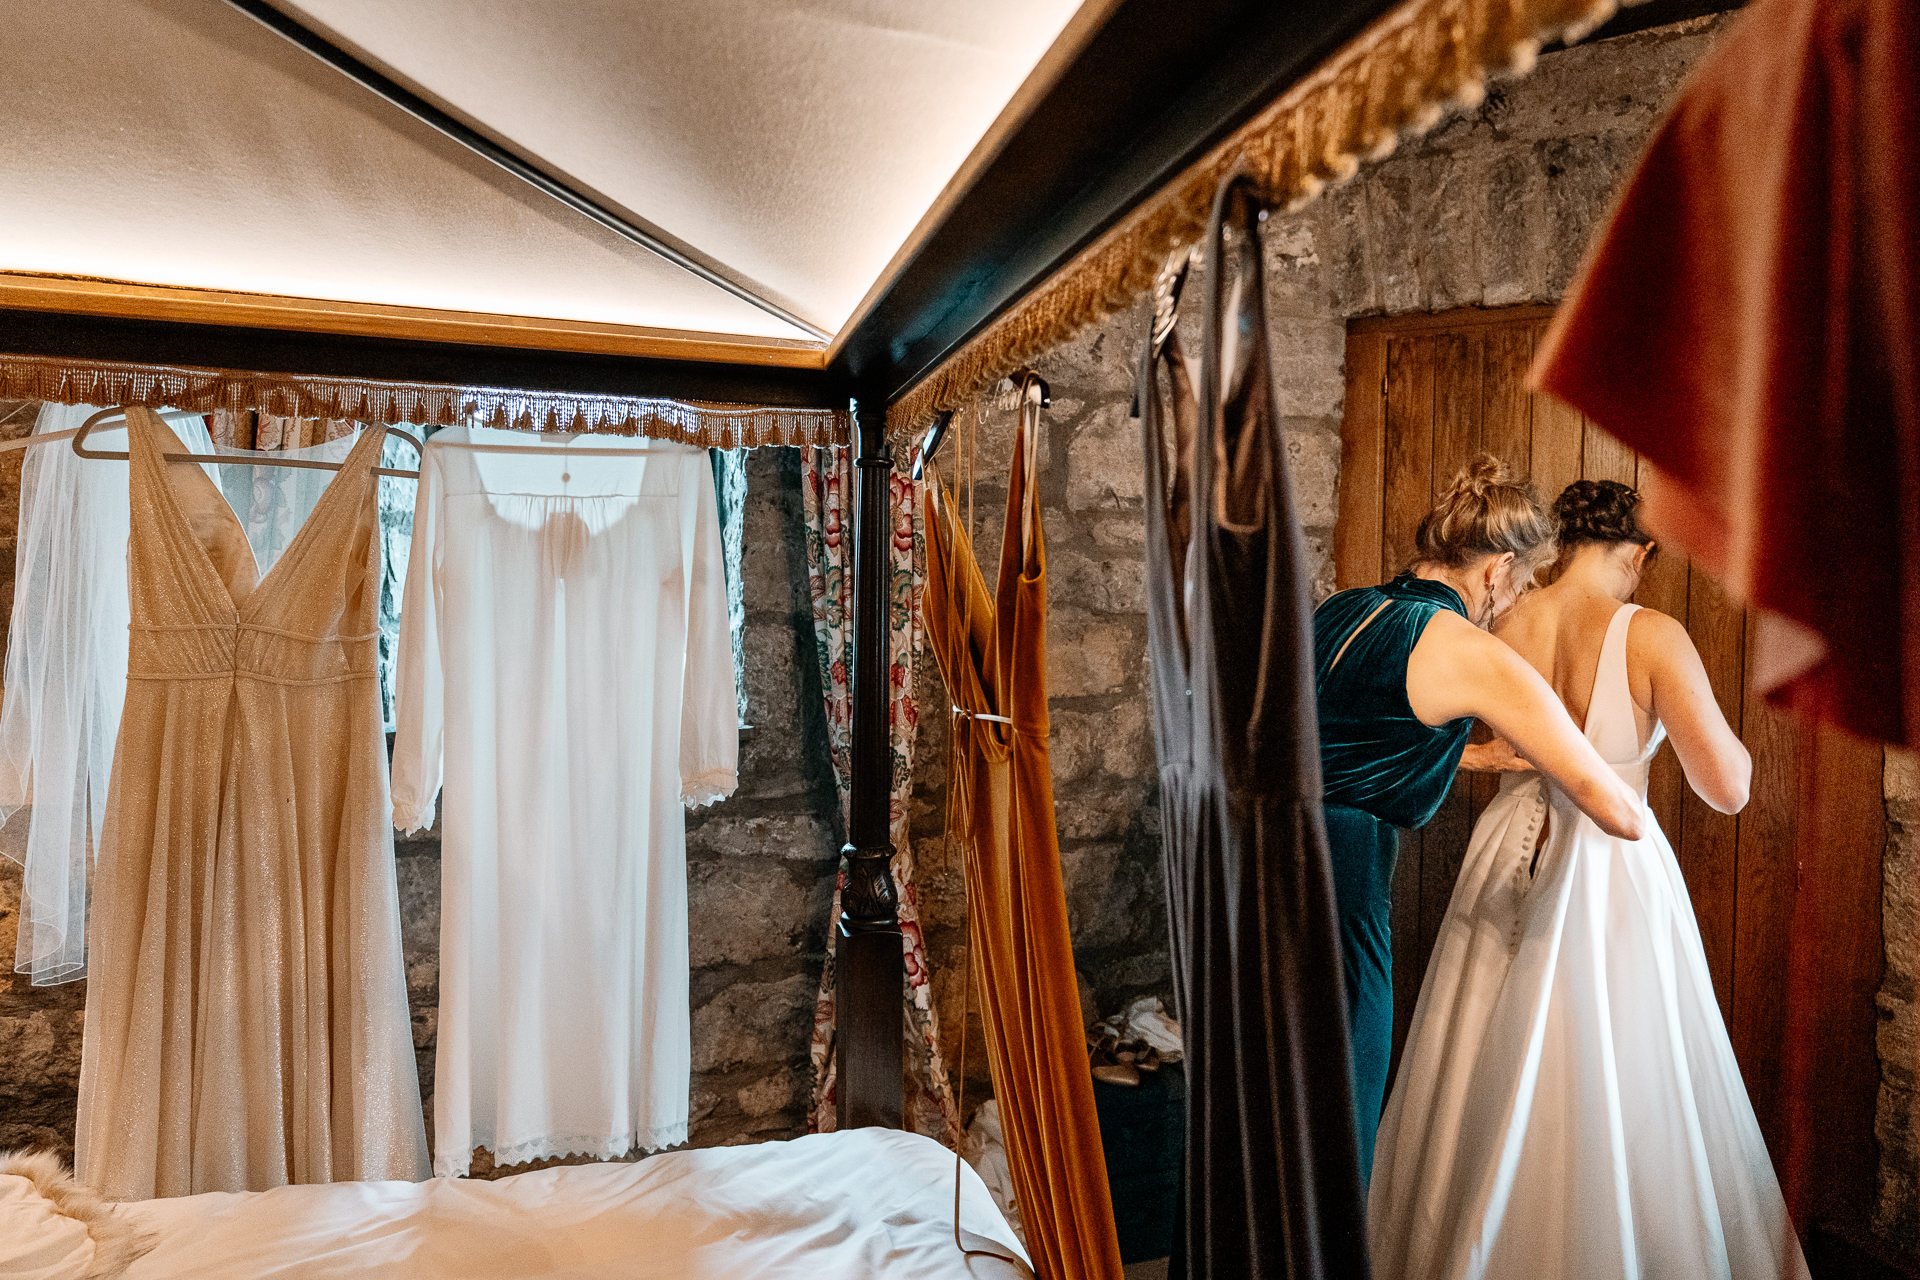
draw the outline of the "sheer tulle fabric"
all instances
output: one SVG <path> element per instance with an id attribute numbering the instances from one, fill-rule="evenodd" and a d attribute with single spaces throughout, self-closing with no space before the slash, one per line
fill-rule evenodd
<path id="1" fill-rule="evenodd" d="M 23 891 L 15 963 L 38 986 L 86 977 L 85 921 L 91 864 L 105 816 L 112 759 L 125 694 L 128 639 L 128 468 L 126 462 L 81 458 L 63 441 L 28 447 L 23 464 L 13 602 L 0 719 L 0 820 L 10 825 L 5 849 L 23 865 Z M 34 430 L 41 435 L 76 428 L 99 409 L 93 405 L 43 405 Z M 213 447 L 200 420 L 188 419 L 177 429 L 189 452 L 208 453 Z M 96 448 L 125 450 L 124 427 L 93 433 Z"/>
<path id="2" fill-rule="evenodd" d="M 402 620 L 394 760 L 394 824 L 404 831 L 431 826 L 444 769 L 440 985 L 434 1102 L 437 1174 L 465 1174 L 474 1148 L 486 1146 L 502 1165 L 571 1152 L 609 1158 L 686 1140 L 691 1066 L 685 828 L 681 804 L 708 804 L 735 789 L 739 730 L 712 466 L 703 450 L 638 438 L 584 437 L 570 456 L 568 438 L 455 426 L 435 435 L 425 453 Z"/>
<path id="3" fill-rule="evenodd" d="M 220 465 L 210 470 L 217 475 L 221 490 L 244 528 L 262 575 L 270 571 L 297 535 L 335 473 L 319 469 L 245 465 Z M 357 439 L 357 433 L 301 448 L 271 450 L 273 456 L 338 464 L 346 459 Z M 223 456 L 259 456 L 255 452 L 216 446 L 214 453 Z"/>

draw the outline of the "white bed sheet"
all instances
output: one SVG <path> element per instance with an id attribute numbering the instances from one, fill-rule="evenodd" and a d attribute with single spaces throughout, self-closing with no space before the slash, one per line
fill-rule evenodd
<path id="1" fill-rule="evenodd" d="M 772 1280 L 860 1280 L 865 1277 L 996 1280 L 1032 1276 L 1024 1251 L 971 1167 L 960 1168 L 962 1237 L 970 1248 L 987 1248 L 1022 1259 L 1022 1264 L 963 1256 L 953 1243 L 954 1156 L 930 1139 L 891 1130 L 864 1129 L 763 1144 L 668 1153 L 633 1164 L 598 1164 L 555 1168 L 492 1181 L 438 1178 L 421 1183 L 369 1182 L 286 1187 L 259 1193 L 219 1193 L 131 1203 L 121 1207 L 159 1242 L 123 1273 L 127 1280 L 330 1280 L 335 1277 L 453 1280 L 536 1277 L 699 1280 L 762 1277 Z"/>

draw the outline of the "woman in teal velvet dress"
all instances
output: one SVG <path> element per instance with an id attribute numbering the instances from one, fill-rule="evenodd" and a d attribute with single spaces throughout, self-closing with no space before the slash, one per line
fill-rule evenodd
<path id="1" fill-rule="evenodd" d="M 1418 828 L 1431 819 L 1447 795 L 1476 717 L 1505 741 L 1471 749 L 1470 769 L 1538 768 L 1608 833 L 1637 840 L 1640 820 L 1635 796 L 1586 740 L 1544 678 L 1487 630 L 1554 556 L 1553 526 L 1530 490 L 1489 454 L 1463 469 L 1417 529 L 1414 564 L 1389 584 L 1337 593 L 1315 611 L 1315 659 L 1326 825 L 1335 883 L 1351 1029 L 1360 1168 L 1367 1175 L 1387 1081 L 1393 1013 L 1390 895 L 1399 828 Z"/>

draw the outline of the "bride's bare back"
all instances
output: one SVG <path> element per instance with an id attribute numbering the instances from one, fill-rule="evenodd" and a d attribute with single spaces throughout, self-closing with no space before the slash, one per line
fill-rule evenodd
<path id="1" fill-rule="evenodd" d="M 1690 785 L 1703 801 L 1720 812 L 1737 812 L 1746 803 L 1751 764 L 1747 751 L 1726 721 L 1689 635 L 1679 621 L 1645 607 L 1630 619 L 1627 638 L 1628 681 L 1641 741 L 1645 742 L 1656 720 L 1664 724 Z M 1605 633 L 1614 615 L 1637 586 L 1645 554 L 1633 544 L 1586 544 L 1576 547 L 1565 572 L 1556 582 L 1523 598 L 1493 630 L 1543 676 L 1577 724 L 1585 724 Z"/>
<path id="2" fill-rule="evenodd" d="M 1514 649 L 1547 680 L 1576 724 L 1585 726 L 1605 635 L 1614 615 L 1624 602 L 1607 593 L 1561 590 L 1558 583 L 1525 597 L 1495 628 L 1495 634 Z M 1634 663 L 1634 631 L 1645 631 L 1638 616 L 1629 624 L 1628 673 L 1641 737 L 1644 742 L 1652 727 L 1651 698 L 1645 662 Z"/>

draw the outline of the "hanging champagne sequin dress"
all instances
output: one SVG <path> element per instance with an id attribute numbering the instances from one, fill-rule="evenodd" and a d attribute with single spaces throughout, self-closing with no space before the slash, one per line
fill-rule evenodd
<path id="1" fill-rule="evenodd" d="M 375 673 L 379 571 L 375 476 L 384 430 L 367 429 L 295 538 L 262 580 L 241 524 L 201 466 L 163 461 L 180 443 L 150 410 L 128 409 L 131 460 L 130 635 L 128 684 L 91 911 L 92 941 L 75 1160 L 82 1180 L 118 1200 L 351 1179 L 425 1178 L 428 1169 L 402 964 L 383 736 Z"/>

